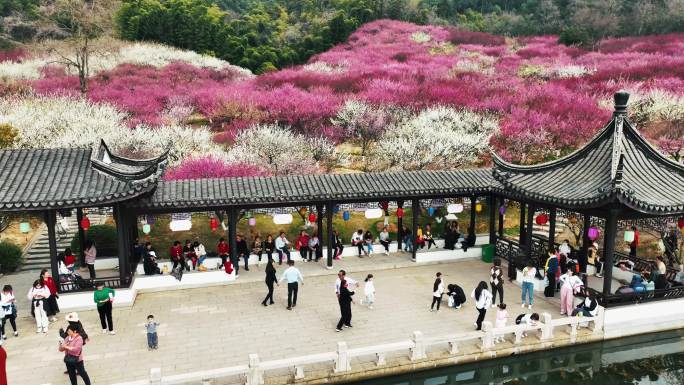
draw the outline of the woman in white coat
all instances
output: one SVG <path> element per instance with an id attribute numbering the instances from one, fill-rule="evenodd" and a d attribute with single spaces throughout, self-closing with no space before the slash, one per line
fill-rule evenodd
<path id="1" fill-rule="evenodd" d="M 51 296 L 49 289 L 41 284 L 40 280 L 36 280 L 28 293 L 27 297 L 31 303 L 31 313 L 35 318 L 37 329 L 36 333 L 47 333 L 49 322 L 46 310 L 47 306 L 46 299 Z"/>
<path id="2" fill-rule="evenodd" d="M 475 305 L 478 312 L 478 317 L 475 323 L 476 330 L 481 330 L 482 326 L 486 313 L 487 308 L 491 306 L 492 300 L 492 294 L 488 290 L 488 284 L 482 280 L 470 295 L 475 301 Z"/>

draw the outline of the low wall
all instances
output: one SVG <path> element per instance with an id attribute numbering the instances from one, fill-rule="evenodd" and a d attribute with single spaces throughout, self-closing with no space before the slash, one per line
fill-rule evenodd
<path id="1" fill-rule="evenodd" d="M 684 298 L 680 299 L 671 299 L 639 304 L 610 308 L 605 311 L 604 326 L 604 335 L 606 339 L 622 337 L 632 335 L 664 331 L 673 329 L 684 328 Z"/>

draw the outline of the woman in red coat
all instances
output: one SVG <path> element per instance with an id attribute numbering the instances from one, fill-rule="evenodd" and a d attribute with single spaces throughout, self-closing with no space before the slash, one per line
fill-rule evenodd
<path id="1" fill-rule="evenodd" d="M 1 339 L 0 341 L 0 385 L 8 385 L 8 383 L 6 373 L 6 366 L 7 354 L 3 347 L 1 345 Z"/>
<path id="2" fill-rule="evenodd" d="M 57 288 L 55 282 L 52 277 L 50 271 L 47 269 L 41 269 L 40 279 L 42 286 L 47 287 L 49 290 L 51 295 L 46 300 L 46 312 L 50 322 L 53 322 L 57 320 L 56 314 L 59 313 L 58 298 Z"/>

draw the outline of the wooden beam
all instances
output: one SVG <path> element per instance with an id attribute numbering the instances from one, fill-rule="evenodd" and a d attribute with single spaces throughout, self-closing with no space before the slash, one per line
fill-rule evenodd
<path id="1" fill-rule="evenodd" d="M 476 219 L 476 208 L 477 196 L 472 196 L 471 199 L 470 220 L 469 229 L 469 233 L 475 235 Z"/>
<path id="2" fill-rule="evenodd" d="M 59 271 L 57 257 L 57 248 L 55 227 L 56 225 L 56 211 L 52 210 L 49 210 L 44 213 L 45 221 L 48 231 L 48 242 L 49 248 L 51 269 L 51 273 L 55 280 L 58 292 L 62 291 L 59 279 Z"/>
<path id="3" fill-rule="evenodd" d="M 548 246 L 549 248 L 554 247 L 555 243 L 556 219 L 557 221 L 557 212 L 556 208 L 551 208 L 550 210 L 549 223 L 549 232 L 548 241 L 549 239 Z"/>
<path id="4" fill-rule="evenodd" d="M 128 256 L 127 241 L 127 230 L 125 212 L 120 205 L 116 204 L 113 208 L 117 234 L 117 249 L 119 268 L 119 274 L 121 286 L 125 282 L 127 275 Z"/>
<path id="5" fill-rule="evenodd" d="M 603 293 L 605 297 L 612 293 L 612 281 L 613 259 L 615 248 L 615 239 L 617 231 L 617 210 L 613 210 L 606 219 L 604 242 L 604 265 L 603 273 L 604 277 L 603 288 Z"/>
<path id="6" fill-rule="evenodd" d="M 488 198 L 489 212 L 489 244 L 496 244 L 497 238 L 496 218 L 497 206 L 497 201 L 496 197 L 491 193 Z"/>
<path id="7" fill-rule="evenodd" d="M 413 239 L 412 252 L 412 259 L 415 260 L 416 258 L 417 246 L 416 241 L 417 243 L 417 236 L 418 224 L 420 213 L 420 201 L 417 199 L 413 199 L 411 209 L 412 207 L 412 235 Z"/>
<path id="8" fill-rule="evenodd" d="M 334 203 L 329 201 L 326 205 L 326 211 L 327 237 L 327 260 L 326 267 L 331 270 L 333 266 L 333 261 L 335 250 L 335 239 L 333 231 L 333 217 Z"/>
<path id="9" fill-rule="evenodd" d="M 505 219 L 503 214 L 501 214 L 501 211 L 499 211 L 498 222 L 498 232 L 499 238 L 503 238 L 504 236 L 504 224 Z M 502 197 L 498 198 L 497 210 L 501 210 L 500 209 L 500 207 L 504 206 L 505 202 L 504 198 Z"/>
<path id="10" fill-rule="evenodd" d="M 527 221 L 525 235 L 525 248 L 526 254 L 529 259 L 530 255 L 531 257 L 532 247 L 533 221 L 535 212 L 535 206 L 530 205 L 527 211 Z"/>
<path id="11" fill-rule="evenodd" d="M 321 254 L 322 252 L 322 248 L 324 244 L 323 219 L 324 211 L 323 206 L 325 205 L 319 204 L 316 207 L 316 233 L 318 237 L 319 241 L 319 248 Z M 313 256 L 314 259 L 318 259 L 318 251 L 317 254 Z"/>
<path id="12" fill-rule="evenodd" d="M 399 217 L 397 217 L 397 224 L 398 228 L 397 231 L 397 235 L 398 251 L 400 252 L 404 249 L 402 248 L 403 234 L 403 218 Z M 404 200 L 397 200 L 397 204 L 398 208 L 402 208 L 403 209 L 404 204 Z"/>
<path id="13" fill-rule="evenodd" d="M 77 210 L 77 225 L 79 241 L 79 262 L 81 267 L 86 267 L 84 250 L 85 244 L 85 233 L 81 226 L 81 222 L 83 218 L 83 209 L 79 207 Z"/>
<path id="14" fill-rule="evenodd" d="M 232 261 L 237 255 L 236 235 L 237 235 L 236 231 L 237 227 L 237 208 L 232 206 L 228 210 L 229 221 L 228 228 L 228 238 L 229 236 L 228 243 L 230 248 L 229 253 Z"/>

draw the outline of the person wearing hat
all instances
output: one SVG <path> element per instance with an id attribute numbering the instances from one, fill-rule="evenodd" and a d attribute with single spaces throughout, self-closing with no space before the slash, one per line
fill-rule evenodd
<path id="1" fill-rule="evenodd" d="M 112 312 L 112 305 L 115 294 L 115 291 L 111 288 L 105 287 L 103 282 L 97 282 L 96 288 L 93 297 L 96 304 L 102 328 L 105 335 L 108 331 L 112 335 L 116 334 L 113 329 Z"/>
<path id="2" fill-rule="evenodd" d="M 88 334 L 86 333 L 77 313 L 75 312 L 71 312 L 64 318 L 68 323 L 67 328 L 74 328 L 78 330 L 78 334 L 82 337 L 83 345 L 88 344 L 89 340 Z M 67 333 L 64 328 L 59 328 L 59 335 L 61 339 L 66 339 Z M 68 374 L 68 368 L 64 372 L 64 374 Z"/>

